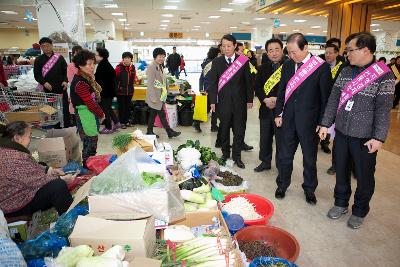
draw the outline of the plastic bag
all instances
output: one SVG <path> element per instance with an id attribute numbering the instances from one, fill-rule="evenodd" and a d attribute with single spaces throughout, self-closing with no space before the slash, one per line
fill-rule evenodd
<path id="1" fill-rule="evenodd" d="M 194 111 L 193 120 L 199 120 L 197 121 L 207 122 L 208 118 L 207 107 L 207 96 L 205 95 L 197 95 L 195 100 L 195 104 Z"/>
<path id="2" fill-rule="evenodd" d="M 40 258 L 41 259 L 37 259 L 29 260 L 27 263 L 28 267 L 64 267 L 62 266 L 51 266 L 47 265 L 46 261 L 44 259 Z"/>
<path id="3" fill-rule="evenodd" d="M 258 257 L 251 262 L 249 267 L 254 267 L 270 265 L 275 264 L 281 264 L 281 266 L 290 267 L 297 267 L 297 265 L 288 261 L 287 260 L 282 258 L 268 257 Z"/>
<path id="4" fill-rule="evenodd" d="M 69 173 L 73 172 L 74 173 L 78 171 L 79 169 L 79 174 L 82 175 L 86 175 L 88 172 L 88 170 L 82 167 L 79 162 L 73 161 L 69 161 L 67 165 L 63 167 L 64 174 L 65 173 Z"/>
<path id="5" fill-rule="evenodd" d="M 226 186 L 220 183 L 215 180 L 211 180 L 212 185 L 217 189 L 224 195 L 236 193 L 243 193 L 247 192 L 249 188 L 246 180 L 243 180 L 242 184 L 238 186 Z M 238 175 L 238 173 L 231 169 L 226 167 L 220 167 L 220 172 L 224 172 L 226 171 L 230 172 L 235 175 Z"/>
<path id="6" fill-rule="evenodd" d="M 89 158 L 87 161 L 86 165 L 88 169 L 93 171 L 97 175 L 98 175 L 104 171 L 110 164 L 109 161 L 112 156 L 111 154 L 109 155 L 101 155 L 89 157 Z"/>
<path id="7" fill-rule="evenodd" d="M 214 178 L 220 171 L 220 166 L 216 161 L 212 160 L 208 163 L 208 164 L 206 168 L 205 168 L 203 172 L 203 176 L 207 177 L 208 178 Z"/>
<path id="8" fill-rule="evenodd" d="M 0 266 L 26 267 L 27 266 L 21 253 L 16 244 L 9 238 L 0 238 Z"/>
<path id="9" fill-rule="evenodd" d="M 64 237 L 68 238 L 72 232 L 75 225 L 76 220 L 79 215 L 86 215 L 89 213 L 88 208 L 88 206 L 84 205 L 79 205 L 70 210 L 69 212 L 65 213 L 59 217 L 55 225 L 55 230 L 58 235 Z"/>
<path id="10" fill-rule="evenodd" d="M 109 202 L 124 208 L 141 213 L 151 213 L 158 219 L 168 222 L 180 219 L 184 217 L 184 208 L 182 199 L 181 199 L 178 185 L 168 176 L 165 165 L 155 163 L 151 157 L 139 147 L 135 147 L 122 155 L 102 173 L 94 179 L 91 185 L 90 194 L 100 200 L 104 194 Z M 163 175 L 165 180 L 154 183 L 150 186 L 145 184 L 142 177 L 142 172 L 149 172 Z"/>
<path id="11" fill-rule="evenodd" d="M 46 257 L 56 257 L 61 249 L 63 247 L 68 245 L 68 240 L 64 237 L 59 236 L 55 233 L 51 233 L 49 229 L 35 238 L 36 239 L 29 240 L 25 242 L 18 245 L 26 261 L 27 260 L 36 259 Z"/>
<path id="12" fill-rule="evenodd" d="M 1 209 L 0 212 L 0 238 L 10 238 L 10 235 L 7 223 L 7 221 L 6 221 L 3 213 Z"/>

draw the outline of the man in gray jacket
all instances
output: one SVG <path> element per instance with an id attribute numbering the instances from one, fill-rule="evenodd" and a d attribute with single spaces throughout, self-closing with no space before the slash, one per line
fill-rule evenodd
<path id="1" fill-rule="evenodd" d="M 328 217 L 332 219 L 338 219 L 348 211 L 349 200 L 351 196 L 351 171 L 350 162 L 354 160 L 354 167 L 357 174 L 357 186 L 354 198 L 354 204 L 352 208 L 352 214 L 347 223 L 350 228 L 355 229 L 359 228 L 369 211 L 369 203 L 374 192 L 375 184 L 375 171 L 377 152 L 381 147 L 387 136 L 390 123 L 390 113 L 394 91 L 394 77 L 385 65 L 378 65 L 375 61 L 376 40 L 374 36 L 367 32 L 350 35 L 346 41 L 348 58 L 351 65 L 344 68 L 339 75 L 333 87 L 324 115 L 319 133 L 321 140 L 326 138 L 328 128 L 335 122 L 336 126 L 335 146 L 336 166 L 336 183 L 334 193 L 335 202 L 334 207 L 329 210 Z"/>

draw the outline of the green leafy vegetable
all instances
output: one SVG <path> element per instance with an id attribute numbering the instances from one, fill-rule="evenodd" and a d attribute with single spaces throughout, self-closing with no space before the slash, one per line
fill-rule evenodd
<path id="1" fill-rule="evenodd" d="M 150 186 L 159 181 L 163 181 L 164 177 L 159 174 L 147 172 L 143 172 L 142 175 L 143 180 L 145 183 L 146 184 Z"/>
<path id="2" fill-rule="evenodd" d="M 132 140 L 133 138 L 134 137 L 130 134 L 123 134 L 115 136 L 112 140 L 112 146 L 113 148 L 122 149 L 128 146 Z"/>

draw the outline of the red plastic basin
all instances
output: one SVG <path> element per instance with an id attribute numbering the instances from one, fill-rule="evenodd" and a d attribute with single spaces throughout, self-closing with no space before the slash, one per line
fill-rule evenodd
<path id="1" fill-rule="evenodd" d="M 274 207 L 272 203 L 267 199 L 255 194 L 239 193 L 241 194 L 232 194 L 225 196 L 225 201 L 224 199 L 223 203 L 227 203 L 228 202 L 233 198 L 240 196 L 246 198 L 250 203 L 254 204 L 256 212 L 260 214 L 262 217 L 261 219 L 251 220 L 245 220 L 245 224 L 248 225 L 266 225 L 268 222 L 269 218 L 271 218 L 274 212 Z"/>
<path id="2" fill-rule="evenodd" d="M 264 226 L 259 225 L 255 226 L 250 226 L 242 229 L 236 233 L 234 237 L 237 241 L 241 240 L 246 241 L 250 241 L 259 240 L 264 241 L 271 245 L 276 249 L 277 257 L 285 259 L 291 262 L 295 262 L 299 256 L 300 250 L 300 246 L 298 242 L 295 237 L 286 231 L 280 228 L 272 226 Z"/>

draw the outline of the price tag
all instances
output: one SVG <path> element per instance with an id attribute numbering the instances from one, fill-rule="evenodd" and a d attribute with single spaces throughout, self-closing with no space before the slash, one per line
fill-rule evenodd
<path id="1" fill-rule="evenodd" d="M 345 110 L 347 111 L 351 111 L 354 104 L 354 101 L 349 100 L 346 105 Z"/>

